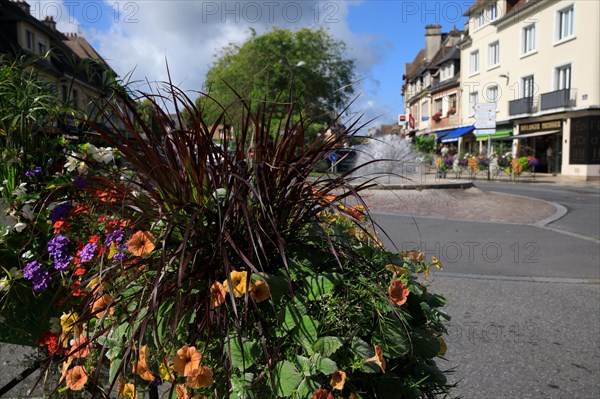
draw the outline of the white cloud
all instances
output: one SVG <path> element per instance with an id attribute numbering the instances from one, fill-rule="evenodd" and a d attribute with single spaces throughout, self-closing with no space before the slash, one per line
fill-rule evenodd
<path id="1" fill-rule="evenodd" d="M 30 2 L 44 3 L 31 7 L 56 16 L 59 31 L 79 32 L 89 40 L 117 73 L 122 77 L 133 71 L 132 80 L 154 82 L 167 80 L 167 61 L 173 82 L 184 90 L 201 90 L 205 75 L 219 50 L 231 42 L 240 43 L 250 37 L 252 28 L 258 35 L 267 32 L 275 26 L 292 29 L 308 26 L 325 28 L 336 38 L 346 42 L 348 57 L 355 59 L 358 82 L 355 92 L 364 94 L 353 104 L 353 109 L 360 113 L 365 112 L 367 117 L 373 117 L 386 111 L 374 107 L 375 103 L 371 98 L 377 94 L 379 82 L 372 78 L 372 68 L 384 57 L 391 44 L 367 35 L 360 35 L 352 32 L 347 22 L 349 9 L 358 2 L 340 1 L 319 2 L 291 0 L 275 1 L 194 1 L 174 0 L 138 1 L 114 0 L 78 2 L 73 0 Z M 104 15 L 95 22 L 99 7 Z M 78 29 L 79 21 L 84 22 Z M 44 18 L 40 12 L 38 18 Z"/>

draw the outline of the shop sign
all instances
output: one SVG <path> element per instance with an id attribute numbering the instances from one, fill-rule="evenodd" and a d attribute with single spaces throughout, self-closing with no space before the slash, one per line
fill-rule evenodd
<path id="1" fill-rule="evenodd" d="M 562 130 L 562 119 L 558 119 L 560 120 L 555 120 L 542 122 L 528 123 L 519 125 L 519 134 L 523 134 L 525 133 L 542 131 L 557 130 Z"/>

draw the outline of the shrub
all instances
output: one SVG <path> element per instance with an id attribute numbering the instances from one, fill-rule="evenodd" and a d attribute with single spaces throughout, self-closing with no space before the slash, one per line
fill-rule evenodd
<path id="1" fill-rule="evenodd" d="M 359 193 L 367 184 L 353 186 L 346 176 L 321 180 L 308 178 L 315 166 L 353 133 L 356 123 L 340 136 L 303 148 L 301 136 L 311 121 L 292 121 L 290 112 L 279 137 L 270 137 L 272 108 L 264 103 L 255 114 L 246 99 L 238 99 L 245 111 L 232 154 L 212 142 L 213 132 L 203 121 L 201 112 L 183 93 L 170 86 L 165 94 L 144 96 L 154 107 L 155 126 L 151 127 L 136 111 L 136 104 L 123 94 L 125 110 L 113 109 L 128 131 L 110 135 L 100 130 L 106 147 L 81 146 L 43 200 L 57 206 L 40 208 L 38 221 L 47 231 L 37 230 L 23 264 L 24 277 L 12 279 L 11 285 L 30 285 L 34 300 L 51 291 L 55 296 L 51 312 L 40 324 L 45 331 L 40 340 L 51 362 L 60 362 L 63 378 L 57 392 L 75 396 L 81 389 L 106 398 L 115 387 L 121 396 L 133 398 L 147 390 L 154 396 L 161 384 L 178 397 L 201 395 L 212 398 L 310 398 L 320 394 L 359 398 L 434 397 L 451 389 L 435 360 L 445 355 L 443 297 L 430 292 L 426 282 L 431 265 L 441 267 L 437 259 L 426 260 L 422 252 L 391 253 L 381 243 Z M 184 108 L 189 122 L 178 129 L 158 103 L 170 99 L 179 116 Z M 116 153 L 124 165 L 109 158 Z M 52 329 L 50 316 L 57 318 Z"/>

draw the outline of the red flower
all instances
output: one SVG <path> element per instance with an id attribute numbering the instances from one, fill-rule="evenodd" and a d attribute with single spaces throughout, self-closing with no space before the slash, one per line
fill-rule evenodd
<path id="1" fill-rule="evenodd" d="M 50 355 L 52 356 L 58 352 L 60 348 L 58 340 L 59 338 L 59 334 L 48 331 L 46 331 L 38 341 L 38 346 L 46 346 Z"/>
<path id="2" fill-rule="evenodd" d="M 79 267 L 73 272 L 73 276 L 79 276 L 85 274 L 86 270 L 84 267 Z"/>
<path id="3" fill-rule="evenodd" d="M 325 389 L 317 389 L 313 394 L 311 399 L 334 399 L 332 395 Z"/>
<path id="4" fill-rule="evenodd" d="M 94 235 L 89 238 L 88 243 L 97 243 L 99 240 L 100 239 L 98 235 Z"/>

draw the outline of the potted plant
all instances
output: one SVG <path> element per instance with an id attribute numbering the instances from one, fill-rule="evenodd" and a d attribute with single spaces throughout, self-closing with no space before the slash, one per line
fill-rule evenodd
<path id="1" fill-rule="evenodd" d="M 440 110 L 432 115 L 432 119 L 436 122 L 440 122 L 440 121 L 442 117 L 442 113 Z"/>

